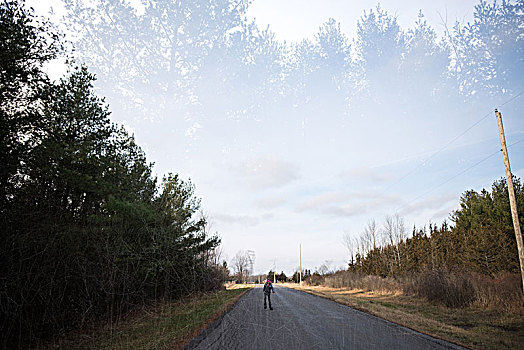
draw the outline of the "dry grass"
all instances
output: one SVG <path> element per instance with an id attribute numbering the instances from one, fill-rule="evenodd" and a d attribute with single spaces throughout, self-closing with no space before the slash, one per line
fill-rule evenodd
<path id="1" fill-rule="evenodd" d="M 253 288 L 254 286 L 254 284 L 245 284 L 227 283 L 229 284 L 225 284 L 226 289 L 229 290 L 241 289 L 248 288 Z"/>
<path id="2" fill-rule="evenodd" d="M 422 297 L 431 302 L 435 302 L 443 304 L 449 307 L 465 307 L 471 304 L 476 300 L 477 294 L 472 281 L 471 274 L 461 273 L 452 273 L 441 270 L 428 270 L 417 274 L 409 280 L 404 282 L 404 291 L 408 294 L 413 294 Z"/>
<path id="3" fill-rule="evenodd" d="M 474 305 L 466 308 L 450 308 L 440 304 L 430 303 L 422 298 L 406 295 L 400 290 L 387 291 L 387 290 L 372 291 L 365 289 L 336 288 L 323 286 L 311 286 L 289 283 L 284 286 L 305 291 L 309 293 L 330 299 L 343 304 L 380 317 L 426 334 L 465 346 L 474 349 L 522 349 L 524 342 L 524 318 L 521 314 L 504 311 L 482 309 Z"/>
<path id="4" fill-rule="evenodd" d="M 325 277 L 323 282 L 316 284 L 337 288 L 360 289 L 365 290 L 382 291 L 389 292 L 402 291 L 402 286 L 398 280 L 388 277 L 384 278 L 372 275 L 365 275 L 348 271 L 339 271 L 335 274 Z"/>
<path id="5" fill-rule="evenodd" d="M 517 313 L 524 316 L 524 297 L 521 291 L 521 279 L 519 274 L 501 273 L 493 279 L 479 274 L 472 275 L 471 282 L 474 288 L 476 296 L 475 300 L 473 304 L 478 307 L 490 310 L 502 310 L 513 313 Z"/>
<path id="6" fill-rule="evenodd" d="M 138 310 L 114 327 L 103 326 L 74 332 L 39 344 L 35 344 L 34 349 L 179 349 L 232 306 L 237 300 L 251 288 L 235 288 L 214 292 L 198 294 L 178 301 L 160 303 Z"/>
<path id="7" fill-rule="evenodd" d="M 481 309 L 507 312 L 524 316 L 524 297 L 522 293 L 521 279 L 519 274 L 513 273 L 501 273 L 494 277 L 490 277 L 472 272 L 453 272 L 441 270 L 426 270 L 401 279 L 402 288 L 405 294 L 418 296 L 430 301 L 443 304 L 449 307 L 464 307 L 473 306 Z"/>

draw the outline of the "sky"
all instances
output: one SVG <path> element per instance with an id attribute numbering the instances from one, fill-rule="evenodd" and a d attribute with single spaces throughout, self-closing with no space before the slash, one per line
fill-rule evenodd
<path id="1" fill-rule="evenodd" d="M 329 18 L 333 18 L 341 23 L 341 30 L 349 36 L 353 37 L 357 27 L 357 22 L 364 10 L 376 7 L 377 3 L 391 14 L 396 16 L 400 25 L 405 28 L 411 26 L 415 21 L 420 10 L 422 10 L 429 23 L 431 23 L 440 35 L 444 35 L 444 23 L 451 27 L 456 20 L 464 23 L 472 20 L 472 10 L 477 1 L 467 0 L 439 0 L 435 1 L 429 0 L 384 0 L 380 1 L 360 0 L 265 0 L 255 0 L 249 9 L 248 16 L 255 19 L 258 25 L 263 28 L 269 25 L 280 39 L 290 42 L 296 42 L 306 38 L 312 38 L 317 31 L 319 26 Z"/>
<path id="2" fill-rule="evenodd" d="M 125 114 L 118 101 L 108 96 L 113 121 L 126 125 L 144 149 L 159 177 L 169 171 L 177 172 L 193 182 L 212 227 L 222 238 L 223 258 L 230 261 L 239 250 L 255 250 L 255 273 L 266 273 L 270 268 L 291 275 L 299 265 L 299 244 L 302 248 L 302 267 L 314 270 L 325 264 L 333 269 L 346 268 L 348 260 L 348 253 L 341 240 L 346 232 L 356 238 L 372 218 L 381 226 L 386 215 L 398 214 L 403 217 L 409 232 L 413 226 L 422 227 L 430 222 L 440 223 L 459 207 L 459 197 L 465 190 L 489 188 L 494 180 L 505 176 L 501 154 L 482 160 L 500 148 L 497 125 L 492 108 L 507 102 L 502 98 L 496 106 L 480 104 L 454 109 L 452 105 L 442 109 L 447 112 L 436 118 L 407 113 L 388 122 L 380 122 L 372 117 L 350 119 L 348 127 L 342 130 L 335 125 L 304 120 L 310 123 L 299 136 L 291 138 L 281 134 L 278 124 L 260 124 L 242 129 L 242 135 L 228 130 L 219 134 L 220 125 L 207 128 L 197 123 L 185 133 L 196 145 L 187 157 L 174 150 L 179 146 L 170 130 L 177 125 L 166 122 L 168 115 L 149 120 L 138 120 Z M 355 0 L 310 1 L 254 0 L 247 14 L 261 28 L 269 27 L 278 40 L 290 43 L 313 38 L 320 25 L 330 18 L 335 18 L 348 38 L 355 38 L 357 20 L 365 10 L 376 7 L 376 1 Z M 391 14 L 395 14 L 401 27 L 408 28 L 415 22 L 420 8 L 440 36 L 444 34 L 440 13 L 451 27 L 456 20 L 464 23 L 472 20 L 473 7 L 478 1 L 464 0 L 410 0 L 394 1 L 380 1 L 380 5 Z M 505 115 L 502 108 L 508 144 L 524 140 L 524 127 L 521 116 L 514 114 Z M 524 178 L 524 142 L 509 149 L 513 173 Z M 61 11 L 60 1 L 27 1 L 41 14 L 46 14 L 51 5 L 59 15 Z M 515 112 L 524 101 L 522 96 L 504 106 Z M 386 115 L 391 112 L 387 105 L 374 107 L 376 115 Z M 57 76 L 62 73 L 63 67 L 59 61 L 48 69 Z"/>

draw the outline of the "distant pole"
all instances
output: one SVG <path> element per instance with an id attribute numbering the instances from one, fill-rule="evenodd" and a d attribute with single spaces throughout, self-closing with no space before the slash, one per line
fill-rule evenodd
<path id="1" fill-rule="evenodd" d="M 274 260 L 273 273 L 274 271 L 274 279 L 273 283 L 276 284 L 276 264 Z"/>
<path id="2" fill-rule="evenodd" d="M 299 280 L 300 286 L 302 282 L 302 271 L 301 256 L 301 245 L 300 243 L 299 247 L 300 263 L 300 267 Z"/>
<path id="3" fill-rule="evenodd" d="M 247 250 L 249 260 L 250 264 L 250 267 L 251 275 L 253 278 L 253 282 L 255 281 L 254 278 L 254 271 L 253 267 L 255 258 L 255 251 L 251 250 Z M 250 280 L 251 282 L 251 277 Z"/>
<path id="4" fill-rule="evenodd" d="M 506 144 L 503 126 L 501 113 L 495 108 L 495 114 L 497 118 L 498 123 L 499 133 L 503 156 L 507 181 L 510 202 L 510 206 L 511 210 L 514 228 L 517 244 L 521 273 L 523 291 L 524 293 L 524 248 L 520 226 L 519 221 L 512 177 L 507 149 Z"/>

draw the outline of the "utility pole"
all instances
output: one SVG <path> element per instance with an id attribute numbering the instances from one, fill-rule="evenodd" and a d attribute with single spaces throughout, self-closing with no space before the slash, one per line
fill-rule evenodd
<path id="1" fill-rule="evenodd" d="M 253 282 L 254 280 L 254 271 L 253 267 L 255 258 L 255 251 L 251 250 L 247 250 L 249 262 L 250 262 L 250 266 L 251 274 L 253 277 Z"/>
<path id="2" fill-rule="evenodd" d="M 299 280 L 301 286 L 302 283 L 302 271 L 301 256 L 301 243 L 299 246 L 300 263 L 300 267 Z"/>
<path id="3" fill-rule="evenodd" d="M 503 126 L 501 113 L 495 108 L 495 114 L 497 118 L 499 131 L 500 141 L 501 143 L 506 175 L 512 216 L 517 245 L 520 264 L 523 291 L 524 293 L 524 247 L 523 242 L 518 215 L 513 183 L 508 154 L 506 144 Z"/>
<path id="4" fill-rule="evenodd" d="M 274 271 L 274 279 L 273 283 L 276 284 L 276 264 L 274 260 L 273 273 Z"/>

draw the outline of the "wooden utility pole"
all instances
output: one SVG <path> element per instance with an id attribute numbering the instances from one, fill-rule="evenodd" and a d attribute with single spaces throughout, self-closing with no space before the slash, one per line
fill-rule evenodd
<path id="1" fill-rule="evenodd" d="M 276 263 L 274 260 L 273 273 L 274 271 L 274 276 L 273 276 L 274 278 L 273 283 L 276 284 Z"/>
<path id="2" fill-rule="evenodd" d="M 521 273 L 523 291 L 524 293 L 524 247 L 523 242 L 518 215 L 513 183 L 508 154 L 506 144 L 503 126 L 501 113 L 495 108 L 495 114 L 497 118 L 499 131 L 500 141 L 501 143 L 506 175 L 512 216 L 518 251 Z"/>
<path id="3" fill-rule="evenodd" d="M 300 270 L 299 277 L 300 275 L 299 280 L 301 286 L 302 280 L 302 271 L 301 256 L 301 243 L 299 246 L 300 265 Z"/>

